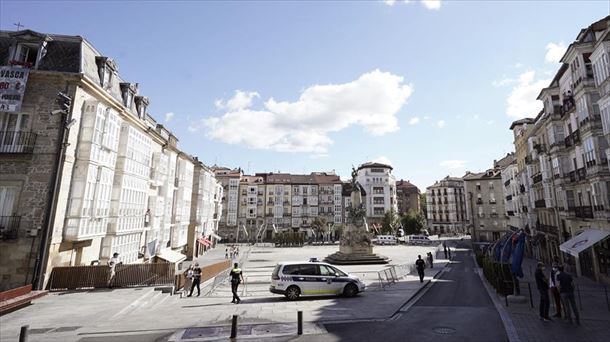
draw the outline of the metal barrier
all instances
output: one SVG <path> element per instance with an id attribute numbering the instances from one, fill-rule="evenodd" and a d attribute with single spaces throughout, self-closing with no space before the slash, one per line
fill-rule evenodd
<path id="1" fill-rule="evenodd" d="M 59 290 L 66 290 L 100 288 L 111 286 L 116 287 L 166 286 L 174 285 L 175 277 L 175 267 L 174 263 L 148 263 L 144 264 L 124 264 L 115 266 L 115 277 L 110 282 L 110 267 L 105 265 L 87 266 L 57 267 L 53 268 L 48 286 L 50 291 Z"/>

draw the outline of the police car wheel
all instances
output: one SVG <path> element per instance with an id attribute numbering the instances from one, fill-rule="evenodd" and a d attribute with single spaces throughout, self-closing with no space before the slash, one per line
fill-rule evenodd
<path id="1" fill-rule="evenodd" d="M 296 286 L 291 286 L 286 290 L 285 295 L 288 300 L 295 300 L 299 298 L 301 290 Z"/>
<path id="2" fill-rule="evenodd" d="M 353 297 L 357 295 L 358 291 L 358 289 L 356 285 L 352 283 L 346 285 L 343 292 L 344 296 L 349 297 Z"/>

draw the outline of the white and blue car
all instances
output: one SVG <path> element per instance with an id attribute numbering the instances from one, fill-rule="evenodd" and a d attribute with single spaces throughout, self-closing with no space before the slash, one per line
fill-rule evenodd
<path id="1" fill-rule="evenodd" d="M 302 296 L 312 296 L 343 295 L 347 297 L 353 297 L 365 290 L 365 285 L 360 279 L 354 276 L 350 275 L 334 266 L 323 262 L 313 261 L 308 262 L 289 262 L 279 263 L 273 270 L 270 289 L 271 293 L 284 295 L 288 300 L 295 300 Z"/>

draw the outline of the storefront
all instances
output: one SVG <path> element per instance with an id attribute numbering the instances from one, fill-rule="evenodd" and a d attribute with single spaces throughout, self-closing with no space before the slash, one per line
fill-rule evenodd
<path id="1" fill-rule="evenodd" d="M 587 229 L 569 240 L 560 245 L 560 250 L 565 253 L 574 258 L 575 269 L 578 276 L 586 276 L 598 281 L 602 281 L 607 282 L 610 263 L 609 238 L 610 232 L 594 229 Z"/>

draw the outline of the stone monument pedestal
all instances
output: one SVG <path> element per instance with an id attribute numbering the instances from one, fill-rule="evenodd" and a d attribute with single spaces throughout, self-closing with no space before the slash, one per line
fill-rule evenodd
<path id="1" fill-rule="evenodd" d="M 373 253 L 373 247 L 367 232 L 364 229 L 364 227 L 360 228 L 350 224 L 341 239 L 340 246 L 340 251 L 330 255 L 325 258 L 324 261 L 332 264 L 343 265 L 376 264 L 387 264 L 390 260 L 386 257 L 377 255 Z"/>

